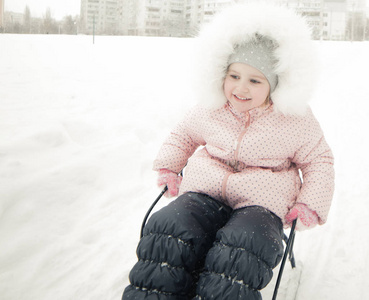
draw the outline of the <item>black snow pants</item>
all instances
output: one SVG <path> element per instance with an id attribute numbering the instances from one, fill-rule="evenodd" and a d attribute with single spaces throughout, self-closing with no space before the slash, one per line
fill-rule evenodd
<path id="1" fill-rule="evenodd" d="M 153 300 L 183 300 L 187 299 L 208 300 L 262 299 L 259 290 L 264 288 L 270 281 L 273 275 L 272 269 L 278 265 L 283 254 L 283 227 L 280 218 L 261 206 L 252 206 L 234 210 L 204 194 L 194 193 L 186 193 L 151 216 L 144 230 L 144 235 L 140 241 L 137 250 L 138 261 L 132 269 L 129 276 L 130 285 L 126 287 L 122 299 Z"/>

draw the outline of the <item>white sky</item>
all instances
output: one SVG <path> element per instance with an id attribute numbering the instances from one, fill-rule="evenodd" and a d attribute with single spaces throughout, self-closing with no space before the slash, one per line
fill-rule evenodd
<path id="1" fill-rule="evenodd" d="M 50 8 L 52 17 L 58 20 L 62 18 L 67 15 L 72 15 L 72 16 L 80 14 L 80 0 L 5 0 L 5 11 L 10 11 L 23 13 L 27 4 L 30 9 L 31 16 L 36 17 L 42 17 L 45 13 L 48 7 Z"/>
<path id="2" fill-rule="evenodd" d="M 72 16 L 80 14 L 80 0 L 5 0 L 5 11 L 11 11 L 16 12 L 23 13 L 27 4 L 29 7 L 31 12 L 31 16 L 38 17 L 42 17 L 45 13 L 47 8 L 50 8 L 52 17 L 59 20 L 60 19 L 67 15 L 72 15 Z M 369 0 L 366 0 L 367 4 L 367 7 L 369 7 Z"/>

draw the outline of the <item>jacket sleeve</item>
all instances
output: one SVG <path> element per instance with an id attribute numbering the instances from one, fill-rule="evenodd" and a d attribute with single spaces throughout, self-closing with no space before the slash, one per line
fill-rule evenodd
<path id="1" fill-rule="evenodd" d="M 300 134 L 299 147 L 294 156 L 293 161 L 301 171 L 302 175 L 302 186 L 296 202 L 305 204 L 319 215 L 319 223 L 323 224 L 326 222 L 332 199 L 334 190 L 334 158 L 330 148 L 325 139 L 322 131 L 318 122 L 310 110 L 308 114 L 303 120 L 305 123 Z"/>
<path id="2" fill-rule="evenodd" d="M 200 145 L 205 145 L 205 142 L 200 133 L 201 132 L 200 119 L 195 108 L 187 114 L 183 121 L 178 124 L 171 132 L 161 147 L 157 156 L 154 161 L 153 170 L 157 171 L 164 168 L 172 171 L 178 173 L 182 170 L 191 156 Z"/>

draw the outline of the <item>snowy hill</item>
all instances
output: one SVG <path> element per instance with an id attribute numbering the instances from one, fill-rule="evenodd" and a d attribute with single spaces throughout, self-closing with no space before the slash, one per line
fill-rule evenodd
<path id="1" fill-rule="evenodd" d="M 4 35 L 0 36 L 0 209 L 0 294 L 2 300 L 90 299 L 119 299 L 126 284 L 129 270 L 135 262 L 135 251 L 142 219 L 146 211 L 159 192 L 155 185 L 156 178 L 151 165 L 161 143 L 171 128 L 195 102 L 191 94 L 191 56 L 193 43 L 192 39 L 125 37 L 97 37 L 94 46 L 90 36 L 56 36 Z M 369 126 L 369 89 L 367 72 L 369 68 L 369 43 L 329 42 L 316 42 L 322 57 L 322 75 L 311 106 L 321 124 L 336 157 L 336 190 L 328 224 L 308 232 L 297 233 L 295 253 L 304 266 L 297 300 L 324 300 L 369 299 L 366 286 L 369 267 L 369 244 L 367 231 L 369 227 L 368 143 L 367 132 Z M 158 206 L 165 205 L 169 200 L 163 199 Z"/>

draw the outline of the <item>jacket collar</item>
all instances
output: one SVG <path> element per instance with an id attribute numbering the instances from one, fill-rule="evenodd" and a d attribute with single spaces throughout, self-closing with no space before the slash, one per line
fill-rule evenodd
<path id="1" fill-rule="evenodd" d="M 265 114 L 273 111 L 273 103 L 271 103 L 265 106 L 261 106 L 257 107 L 245 112 L 240 112 L 236 110 L 232 104 L 228 101 L 225 105 L 225 108 L 231 112 L 239 121 L 244 122 L 248 122 L 249 119 L 251 123 L 252 122 L 256 119 Z"/>

